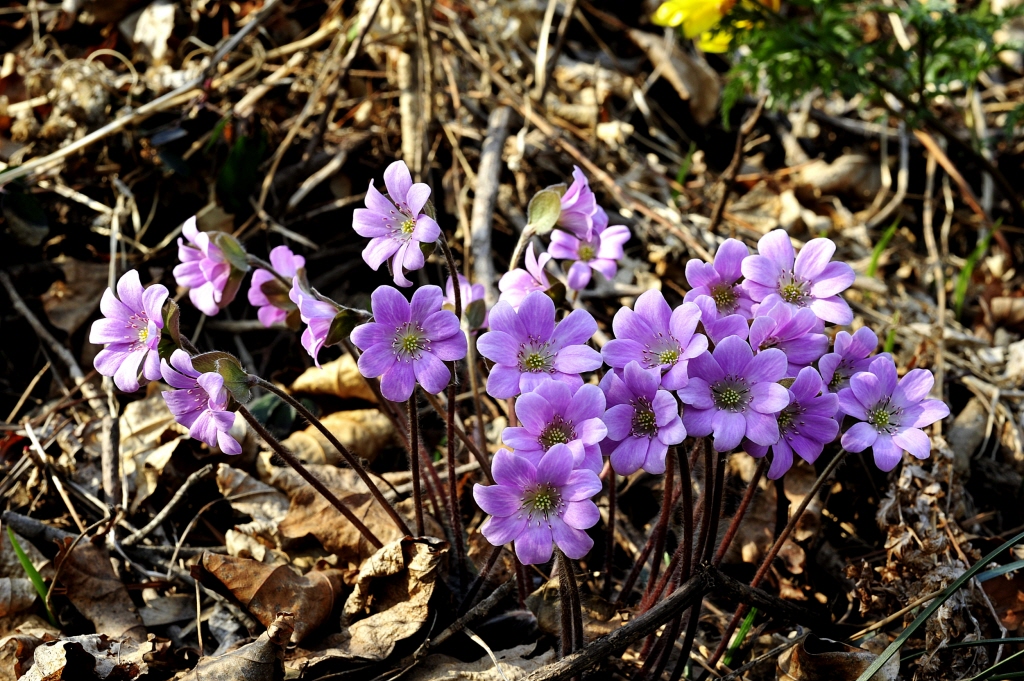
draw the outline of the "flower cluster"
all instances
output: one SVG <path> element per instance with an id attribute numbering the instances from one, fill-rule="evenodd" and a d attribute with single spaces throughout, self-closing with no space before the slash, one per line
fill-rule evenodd
<path id="1" fill-rule="evenodd" d="M 712 263 L 690 261 L 684 271 L 690 290 L 674 310 L 659 290 L 648 290 L 613 315 L 611 337 L 599 350 L 591 345 L 599 326 L 590 312 L 578 306 L 564 314 L 557 308 L 552 278 L 577 291 L 589 285 L 594 271 L 612 280 L 630 233 L 625 226 L 612 226 L 579 168 L 574 169 L 572 184 L 548 188 L 533 228 L 525 231 L 525 270 L 515 267 L 499 280 L 500 300 L 488 311 L 483 286 L 457 274 L 446 286 L 420 285 L 409 296 L 386 284 L 371 293 L 371 313 L 345 308 L 308 286 L 303 258 L 282 245 L 270 251 L 269 264 L 248 255 L 230 235 L 198 232 L 194 219 L 184 225 L 175 277 L 198 309 L 212 315 L 231 301 L 249 262 L 257 267 L 247 296 L 264 326 L 303 322 L 302 345 L 318 365 L 320 350 L 351 336 L 362 376 L 379 381 L 380 395 L 392 402 L 413 401 L 417 387 L 436 395 L 457 378 L 456 363 L 466 357 L 471 337 L 487 365 L 486 392 L 504 403 L 517 424 L 504 429 L 492 469 L 494 485 L 475 485 L 474 498 L 489 516 L 480 529 L 493 545 L 512 542 L 522 563 L 545 563 L 557 548 L 571 558 L 582 558 L 594 544 L 587 532 L 600 518 L 592 498 L 601 490 L 605 457 L 615 474 L 665 473 L 670 448 L 690 437 L 709 437 L 715 451 L 741 449 L 757 458 L 769 457 L 768 478 L 779 479 L 799 458 L 812 464 L 836 438 L 851 453 L 870 449 L 880 470 L 893 470 L 905 451 L 920 459 L 930 456 L 930 441 L 923 428 L 950 414 L 944 402 L 926 399 L 935 382 L 930 372 L 915 368 L 900 379 L 890 354 L 875 354 L 879 338 L 869 329 L 831 331 L 826 326 L 851 324 L 853 312 L 841 295 L 855 280 L 851 266 L 833 258 L 837 246 L 827 238 L 812 239 L 797 252 L 785 230 L 776 230 L 759 239 L 756 254 L 735 238 L 722 242 Z M 93 324 L 89 339 L 105 345 L 94 365 L 124 391 L 138 390 L 141 379 L 165 381 L 171 388 L 162 394 L 172 414 L 197 439 L 232 455 L 242 450 L 230 433 L 237 401 L 248 399 L 248 375 L 217 352 L 200 355 L 177 334 L 177 310 L 163 285 L 142 286 L 138 273 L 130 270 L 100 302 L 104 318 Z M 424 212 L 431 190 L 414 182 L 404 162 L 395 162 L 383 174 L 387 197 L 370 184 L 365 207 L 354 214 L 354 231 L 370 239 L 362 257 L 375 271 L 387 260 L 396 285 L 411 286 L 404 273 L 424 267 L 424 244 L 448 246 L 434 218 Z M 550 233 L 548 251 L 537 254 L 535 236 Z M 453 314 L 457 289 L 464 318 Z M 602 377 L 587 376 L 608 366 Z"/>

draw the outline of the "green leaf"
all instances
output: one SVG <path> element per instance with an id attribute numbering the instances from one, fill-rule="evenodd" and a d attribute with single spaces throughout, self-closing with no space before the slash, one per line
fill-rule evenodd
<path id="1" fill-rule="evenodd" d="M 325 346 L 332 346 L 338 344 L 345 339 L 349 337 L 352 331 L 362 320 L 362 316 L 357 311 L 347 308 L 341 308 L 333 319 L 325 342 Z"/>
<path id="2" fill-rule="evenodd" d="M 235 269 L 239 270 L 244 273 L 249 271 L 250 267 L 245 249 L 237 239 L 232 235 L 226 232 L 217 231 L 209 233 L 212 240 L 221 250 L 229 264 Z"/>
<path id="3" fill-rule="evenodd" d="M 47 218 L 40 202 L 35 196 L 11 185 L 2 198 L 3 213 L 8 229 L 20 245 L 31 247 L 38 247 L 50 232 Z"/>
<path id="4" fill-rule="evenodd" d="M 174 300 L 168 297 L 163 308 L 162 313 L 164 327 L 161 333 L 161 337 L 158 347 L 158 353 L 161 359 L 169 359 L 175 350 L 181 348 L 179 320 L 180 322 L 180 309 Z"/>
<path id="5" fill-rule="evenodd" d="M 42 577 L 36 569 L 20 545 L 12 528 L 8 525 L 7 530 L 9 539 L 20 564 L 46 608 L 48 618 L 51 624 L 55 627 L 60 628 L 55 618 L 46 601 L 48 590 Z"/>
<path id="6" fill-rule="evenodd" d="M 561 213 L 561 193 L 553 188 L 546 188 L 536 193 L 531 199 L 528 206 L 528 223 L 527 228 L 531 228 L 535 234 L 541 235 L 549 233 L 556 225 Z"/>
<path id="7" fill-rule="evenodd" d="M 261 284 L 260 289 L 262 293 L 266 296 L 271 305 L 279 309 L 289 311 L 297 307 L 290 297 L 290 289 L 281 281 L 275 277 Z"/>
<path id="8" fill-rule="evenodd" d="M 954 308 L 957 318 L 961 316 L 963 304 L 965 300 L 966 294 L 975 266 L 980 259 L 987 251 L 992 237 L 999 228 L 999 222 L 977 245 L 969 256 L 964 266 L 958 274 L 954 289 Z"/>
<path id="9" fill-rule="evenodd" d="M 555 281 L 545 292 L 553 301 L 557 309 L 559 307 L 566 301 L 566 289 L 564 283 Z"/>
<path id="10" fill-rule="evenodd" d="M 866 276 L 870 278 L 874 277 L 876 273 L 880 258 L 882 254 L 894 235 L 900 223 L 900 218 L 898 217 L 885 231 L 873 250 L 871 259 L 868 267 L 866 271 Z"/>
<path id="11" fill-rule="evenodd" d="M 258 421 L 270 430 L 273 435 L 283 438 L 287 436 L 290 432 L 297 413 L 293 407 L 278 396 L 272 393 L 267 393 L 249 404 L 248 408 Z"/>
<path id="12" fill-rule="evenodd" d="M 222 359 L 228 360 L 240 364 L 239 360 L 229 353 L 220 351 L 213 351 L 204 353 L 192 357 L 192 364 L 195 370 L 201 373 L 217 372 L 217 362 Z"/>
<path id="13" fill-rule="evenodd" d="M 994 560 L 1002 553 L 1024 539 L 1024 532 L 1020 532 L 991 552 L 966 571 L 952 583 L 921 612 L 914 620 L 876 659 L 860 676 L 856 681 L 869 681 L 900 649 L 909 638 L 958 590 L 978 573 L 986 565 Z"/>
<path id="14" fill-rule="evenodd" d="M 216 360 L 215 364 L 216 370 L 224 379 L 224 387 L 239 403 L 246 404 L 251 398 L 251 391 L 248 373 L 244 369 L 236 358 L 231 356 Z"/>
<path id="15" fill-rule="evenodd" d="M 464 310 L 463 315 L 470 329 L 477 329 L 481 327 L 484 322 L 486 315 L 486 303 L 482 298 L 469 303 Z"/>
<path id="16" fill-rule="evenodd" d="M 725 666 L 729 666 L 732 662 L 732 658 L 736 650 L 738 650 L 752 627 L 753 622 L 758 612 L 757 608 L 752 607 L 745 618 L 730 644 L 728 649 L 722 661 Z"/>

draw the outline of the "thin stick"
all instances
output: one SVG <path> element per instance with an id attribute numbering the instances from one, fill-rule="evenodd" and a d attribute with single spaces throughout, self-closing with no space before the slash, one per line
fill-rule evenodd
<path id="1" fill-rule="evenodd" d="M 424 518 L 420 474 L 420 465 L 418 448 L 419 444 L 418 431 L 418 412 L 416 407 L 417 393 L 415 386 L 413 392 L 408 401 L 409 453 L 411 476 L 415 513 L 415 522 L 416 536 L 424 536 Z"/>
<path id="2" fill-rule="evenodd" d="M 477 594 L 496 563 L 503 549 L 503 546 L 495 546 L 492 550 L 486 562 L 469 589 L 463 601 L 458 608 L 458 612 L 464 612 L 471 606 Z"/>
<path id="3" fill-rule="evenodd" d="M 482 450 L 478 448 L 472 440 L 458 424 L 453 425 L 455 435 L 464 444 L 480 465 L 481 469 L 487 477 L 489 481 L 493 482 L 489 460 Z M 427 400 L 438 414 L 444 416 L 447 409 L 443 409 L 437 396 L 425 393 Z"/>
<path id="4" fill-rule="evenodd" d="M 376 550 L 382 548 L 383 544 L 369 528 L 339 499 L 292 454 L 273 437 L 252 414 L 247 408 L 241 406 L 238 411 L 263 440 L 291 467 L 345 517 Z"/>
<path id="5" fill-rule="evenodd" d="M 721 193 L 715 202 L 708 226 L 704 229 L 710 233 L 714 233 L 721 220 L 726 202 L 742 160 L 743 150 L 746 139 L 750 134 L 760 118 L 767 96 L 762 96 L 752 112 L 741 126 L 738 132 L 733 156 L 729 165 L 719 178 Z"/>
<path id="6" fill-rule="evenodd" d="M 131 546 L 137 543 L 161 524 L 184 498 L 190 487 L 208 475 L 213 471 L 213 464 L 209 464 L 192 473 L 178 489 L 168 504 L 148 523 L 143 527 L 122 540 L 121 544 L 125 546 Z"/>
<path id="7" fill-rule="evenodd" d="M 498 294 L 495 288 L 497 276 L 492 256 L 491 240 L 494 210 L 498 192 L 500 175 L 503 167 L 502 152 L 508 133 L 511 110 L 508 106 L 500 106 L 490 113 L 475 183 L 470 232 L 475 280 L 484 286 L 486 302 L 489 308 L 497 302 Z"/>
<path id="8" fill-rule="evenodd" d="M 403 518 L 387 500 L 377 486 L 371 479 L 369 474 L 358 459 L 348 450 L 329 429 L 325 426 L 298 400 L 271 382 L 254 375 L 250 375 L 250 379 L 257 385 L 278 396 L 294 408 L 303 418 L 317 429 L 333 447 L 337 449 L 349 465 L 356 473 L 367 487 L 372 496 L 388 514 L 402 533 L 406 535 L 411 535 L 411 531 Z"/>

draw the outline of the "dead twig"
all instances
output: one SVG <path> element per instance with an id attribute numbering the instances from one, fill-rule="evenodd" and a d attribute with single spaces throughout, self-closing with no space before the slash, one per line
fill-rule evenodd
<path id="1" fill-rule="evenodd" d="M 160 512 L 156 514 L 152 520 L 144 526 L 121 541 L 121 545 L 132 546 L 140 541 L 162 523 L 184 498 L 190 487 L 210 474 L 213 470 L 213 464 L 208 464 L 190 475 Z"/>
<path id="2" fill-rule="evenodd" d="M 502 152 L 507 136 L 512 111 L 506 105 L 493 110 L 489 116 L 487 132 L 483 145 L 474 190 L 474 198 L 471 219 L 471 238 L 474 274 L 476 282 L 483 284 L 485 291 L 485 300 L 488 307 L 493 306 L 497 301 L 498 296 L 496 288 L 497 276 L 492 256 L 492 243 L 491 238 L 494 213 L 502 167 Z"/>
<path id="3" fill-rule="evenodd" d="M 725 204 L 733 186 L 742 161 L 744 147 L 747 137 L 751 134 L 761 115 L 767 96 L 762 96 L 753 110 L 741 126 L 737 134 L 736 143 L 733 156 L 730 163 L 720 177 L 719 182 L 721 192 L 715 204 L 706 230 L 711 233 L 715 232 L 722 218 Z M 730 235 L 735 237 L 735 233 Z"/>

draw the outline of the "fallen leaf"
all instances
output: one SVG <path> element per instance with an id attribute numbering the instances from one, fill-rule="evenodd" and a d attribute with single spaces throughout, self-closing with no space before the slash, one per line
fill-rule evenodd
<path id="1" fill-rule="evenodd" d="M 251 537 L 265 539 L 278 548 L 278 524 L 288 513 L 289 503 L 287 495 L 237 469 L 225 464 L 220 464 L 217 471 L 217 484 L 222 495 L 228 498 L 232 508 L 251 517 L 251 522 L 235 526 L 235 531 Z"/>
<path id="2" fill-rule="evenodd" d="M 196 603 L 194 595 L 182 594 L 160 596 L 147 600 L 145 606 L 139 609 L 140 616 L 145 626 L 150 627 L 159 626 L 192 619 L 196 614 Z"/>
<path id="3" fill-rule="evenodd" d="M 0 582 L 0 617 L 6 617 L 26 609 L 34 603 L 37 594 L 31 580 L 24 578 L 1 577 Z"/>
<path id="4" fill-rule="evenodd" d="M 1016 632 L 1024 627 L 1024 576 L 1018 573 L 1011 576 L 998 576 L 985 580 L 981 586 L 989 598 L 1004 627 L 1010 632 Z"/>
<path id="5" fill-rule="evenodd" d="M 200 564 L 204 570 L 221 582 L 261 623 L 268 626 L 274 621 L 278 613 L 286 611 L 294 614 L 296 619 L 291 636 L 291 643 L 297 643 L 321 625 L 332 612 L 336 596 L 342 589 L 341 571 L 333 569 L 313 570 L 303 576 L 298 574 L 289 565 L 271 566 L 252 560 L 204 552 Z"/>
<path id="6" fill-rule="evenodd" d="M 370 402 L 376 402 L 376 396 L 359 371 L 355 360 L 347 353 L 336 360 L 323 364 L 321 368 L 311 367 L 299 376 L 292 384 L 289 390 L 294 393 L 330 395 L 345 399 L 360 399 Z"/>
<path id="7" fill-rule="evenodd" d="M 25 572 L 14 550 L 7 532 L 0 532 L 0 577 L 21 578 L 26 577 Z M 53 568 L 50 560 L 45 557 L 33 543 L 15 532 L 15 537 L 23 551 L 29 559 L 32 564 L 44 579 L 50 579 L 53 575 Z"/>
<path id="8" fill-rule="evenodd" d="M 855 681 L 870 665 L 878 656 L 874 653 L 831 640 L 819 638 L 812 634 L 800 641 L 797 645 L 781 654 L 777 662 L 778 681 L 818 681 L 825 679 L 832 681 Z M 871 677 L 869 681 L 895 681 L 899 674 L 900 660 L 896 654 Z"/>
<path id="9" fill-rule="evenodd" d="M 1019 327 L 1024 326 L 1024 298 L 1014 297 L 994 297 L 990 302 L 991 314 L 995 323 L 1007 327 Z"/>
<path id="10" fill-rule="evenodd" d="M 107 550 L 88 541 L 82 541 L 69 552 L 73 539 L 69 537 L 60 540 L 58 553 L 53 562 L 59 568 L 58 580 L 65 588 L 66 596 L 79 612 L 92 622 L 97 632 L 115 638 L 129 638 L 139 641 L 146 640 L 146 631 L 142 620 L 124 585 L 114 573 Z"/>
<path id="11" fill-rule="evenodd" d="M 358 566 L 375 552 L 374 548 L 350 522 L 342 516 L 336 508 L 308 484 L 293 495 L 287 516 L 280 523 L 278 528 L 282 538 L 297 539 L 311 535 L 319 541 L 325 549 L 337 555 L 340 563 Z M 333 489 L 343 503 L 385 544 L 395 541 L 403 536 L 387 513 L 369 493 L 340 494 L 340 490 Z"/>
<path id="12" fill-rule="evenodd" d="M 321 419 L 322 424 L 351 452 L 356 456 L 372 462 L 380 450 L 392 443 L 395 433 L 393 425 L 381 412 L 375 409 L 362 409 L 331 413 Z M 340 453 L 314 426 L 310 426 L 303 431 L 296 431 L 281 443 L 305 463 L 335 465 L 345 461 Z"/>
<path id="13" fill-rule="evenodd" d="M 183 676 L 179 681 L 279 681 L 284 678 L 284 670 L 281 662 L 284 650 L 290 639 L 295 625 L 292 613 L 279 613 L 267 630 L 255 641 L 217 657 L 203 657 L 195 668 Z"/>
<path id="14" fill-rule="evenodd" d="M 541 630 L 556 637 L 561 635 L 561 606 L 559 594 L 559 582 L 557 570 L 548 581 L 526 598 L 526 606 L 534 615 Z M 623 622 L 618 615 L 616 607 L 599 597 L 585 592 L 583 580 L 580 580 L 581 611 L 583 615 L 585 639 L 590 640 L 608 634 L 622 626 Z"/>
<path id="15" fill-rule="evenodd" d="M 551 649 L 532 657 L 537 645 L 531 643 L 500 651 L 493 651 L 500 666 L 500 671 L 488 655 L 472 662 L 465 662 L 456 658 L 443 655 L 430 655 L 407 675 L 401 677 L 406 681 L 448 681 L 454 678 L 472 679 L 474 681 L 516 681 L 526 678 L 530 673 L 555 661 L 556 651 Z"/>
<path id="16" fill-rule="evenodd" d="M 101 295 L 108 283 L 108 266 L 103 264 L 89 263 L 65 257 L 60 257 L 54 260 L 63 270 L 64 280 L 55 281 L 41 297 L 44 311 L 51 324 L 71 335 L 89 319 L 98 306 Z"/>
<path id="17" fill-rule="evenodd" d="M 136 512 L 141 504 L 158 489 L 160 476 L 175 450 L 182 440 L 187 438 L 187 430 L 178 424 L 168 409 L 162 396 L 158 392 L 144 399 L 128 403 L 119 421 L 120 443 L 120 455 L 125 476 L 128 481 L 129 491 L 134 493 L 129 508 L 132 513 Z"/>
<path id="18" fill-rule="evenodd" d="M 324 647 L 315 651 L 297 651 L 296 658 L 309 667 L 309 676 L 316 677 L 312 667 L 333 658 L 379 661 L 389 657 L 397 642 L 416 634 L 429 619 L 430 611 L 429 603 L 437 581 L 439 569 L 449 549 L 448 543 L 440 539 L 425 537 L 415 539 L 407 538 L 385 545 L 364 563 L 357 576 L 354 589 L 346 601 L 342 617 L 342 632 L 325 638 Z"/>
<path id="19" fill-rule="evenodd" d="M 32 665 L 21 681 L 50 681 L 58 679 L 75 679 L 94 678 L 102 680 L 130 681 L 146 673 L 148 668 L 143 656 L 156 651 L 156 643 L 149 641 L 140 643 L 130 639 L 113 639 L 101 634 L 89 634 L 43 643 L 35 648 Z"/>

